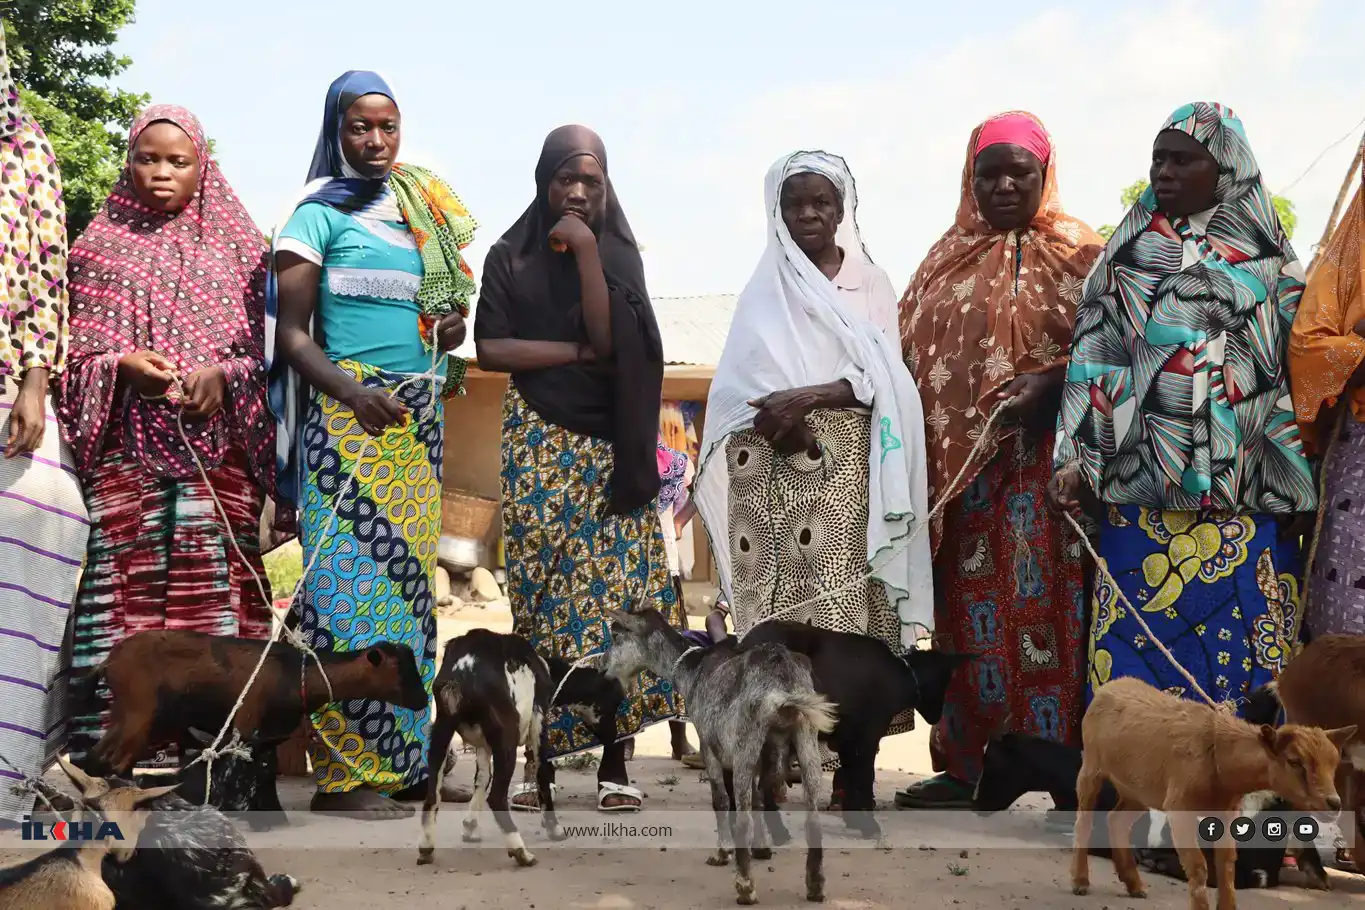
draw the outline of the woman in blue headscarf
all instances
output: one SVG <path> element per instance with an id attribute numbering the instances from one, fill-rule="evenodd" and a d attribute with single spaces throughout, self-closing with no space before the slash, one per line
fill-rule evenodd
<path id="1" fill-rule="evenodd" d="M 471 241 L 476 223 L 443 180 L 413 165 L 397 164 L 401 118 L 392 91 L 375 73 L 351 70 L 332 83 L 327 95 L 322 128 L 302 198 L 274 239 L 274 270 L 267 291 L 267 350 L 271 405 L 279 423 L 277 458 L 280 494 L 297 509 L 305 567 L 300 628 L 311 647 L 340 651 L 361 650 L 382 639 L 411 646 L 428 692 L 435 676 L 436 634 L 432 583 L 440 528 L 443 421 L 442 398 L 459 390 L 466 369 L 463 359 L 447 355 L 463 341 L 474 280 L 459 251 Z M 429 708 L 414 711 L 375 700 L 330 704 L 311 719 L 324 740 L 312 747 L 317 788 L 312 810 L 390 818 L 413 814 L 396 802 L 425 796 Z M 442 794 L 450 801 L 469 798 L 453 789 Z"/>

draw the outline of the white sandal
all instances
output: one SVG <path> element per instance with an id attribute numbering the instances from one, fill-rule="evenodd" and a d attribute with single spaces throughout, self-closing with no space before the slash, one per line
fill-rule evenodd
<path id="1" fill-rule="evenodd" d="M 538 786 L 535 782 L 522 781 L 509 789 L 509 810 L 524 812 L 539 812 L 543 808 L 539 805 Z M 516 797 L 531 794 L 535 799 L 534 804 L 528 805 L 516 802 Z M 552 783 L 551 788 L 552 796 L 557 794 L 557 783 Z"/>
<path id="2" fill-rule="evenodd" d="M 598 810 L 605 812 L 636 812 L 641 811 L 644 796 L 643 792 L 631 786 L 618 784 L 608 781 L 598 781 Z M 609 806 L 605 804 L 609 796 L 624 797 L 635 801 L 635 803 L 624 802 Z"/>

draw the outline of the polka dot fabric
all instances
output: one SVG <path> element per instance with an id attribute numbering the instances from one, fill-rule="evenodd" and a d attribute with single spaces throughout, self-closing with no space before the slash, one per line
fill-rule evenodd
<path id="1" fill-rule="evenodd" d="M 98 460 L 113 407 L 121 407 L 125 448 L 152 474 L 180 478 L 196 475 L 196 467 L 176 428 L 177 403 L 172 400 L 147 401 L 133 394 L 115 402 L 118 358 L 140 350 L 156 351 L 174 363 L 182 377 L 217 364 L 227 376 L 227 392 L 223 408 L 207 421 L 186 422 L 187 437 L 209 470 L 221 463 L 230 446 L 243 446 L 256 481 L 269 490 L 274 484 L 273 425 L 266 408 L 264 366 L 264 291 L 267 244 L 210 155 L 199 119 L 183 108 L 157 104 L 144 111 L 130 129 L 130 158 L 142 131 L 154 122 L 167 121 L 181 128 L 192 140 L 200 161 L 200 183 L 190 203 L 177 214 L 165 214 L 146 207 L 135 195 L 128 165 L 95 220 L 73 246 L 70 256 L 71 337 L 67 373 L 59 387 L 59 413 L 81 474 L 87 474 Z"/>

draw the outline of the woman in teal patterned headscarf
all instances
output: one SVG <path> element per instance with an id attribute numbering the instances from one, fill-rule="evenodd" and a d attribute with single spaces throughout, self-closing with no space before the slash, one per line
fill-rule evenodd
<path id="1" fill-rule="evenodd" d="M 1316 507 L 1316 491 L 1290 404 L 1286 352 L 1304 276 L 1266 188 L 1240 120 L 1222 104 L 1198 102 L 1180 107 L 1165 123 L 1154 141 L 1150 185 L 1120 224 L 1086 283 L 1077 316 L 1059 421 L 1051 501 L 1075 514 L 1085 508 L 1100 521 L 1099 550 L 1122 591 L 1168 648 L 1214 700 L 1242 698 L 1281 668 L 1299 634 L 1301 549 L 1294 525 Z M 1090 639 L 1090 691 L 1114 677 L 1135 676 L 1185 697 L 1197 697 L 1179 671 L 1158 651 L 1118 601 L 1112 580 L 1102 572 L 1096 580 Z"/>

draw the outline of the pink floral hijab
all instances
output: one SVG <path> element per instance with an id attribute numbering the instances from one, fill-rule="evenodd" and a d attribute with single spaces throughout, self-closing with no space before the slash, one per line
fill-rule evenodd
<path id="1" fill-rule="evenodd" d="M 106 431 L 122 431 L 126 450 L 151 474 L 179 478 L 195 475 L 197 469 L 176 428 L 178 397 L 150 401 L 130 392 L 114 400 L 119 357 L 140 350 L 153 350 L 175 363 L 182 377 L 216 363 L 227 376 L 224 406 L 207 421 L 185 421 L 186 436 L 208 470 L 218 466 L 231 446 L 242 446 L 260 487 L 271 492 L 274 484 L 274 425 L 266 409 L 263 357 L 264 291 L 267 243 L 210 155 L 201 124 L 192 113 L 176 105 L 154 105 L 142 112 L 129 131 L 129 161 L 103 208 L 69 251 L 71 335 L 67 369 L 59 384 L 58 408 L 64 434 L 73 449 L 79 474 L 89 477 L 104 449 Z M 138 200 L 131 177 L 131 159 L 139 137 L 152 122 L 171 122 L 191 138 L 200 162 L 199 188 L 187 206 L 176 214 L 158 213 Z"/>

